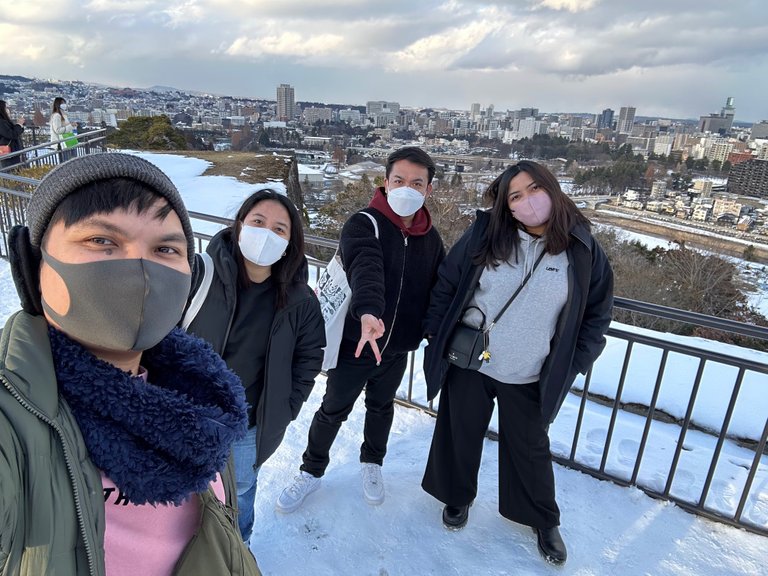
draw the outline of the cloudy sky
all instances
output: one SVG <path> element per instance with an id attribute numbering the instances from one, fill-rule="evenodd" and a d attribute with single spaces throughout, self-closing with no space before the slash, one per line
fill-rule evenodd
<path id="1" fill-rule="evenodd" d="M 768 7 L 765 0 L 544 0 L 389 0 L 382 2 L 355 0 L 10 0 L 0 14 L 0 37 L 5 40 L 0 73 L 101 83 L 142 88 L 157 85 L 237 96 L 274 99 L 277 83 L 293 84 L 297 99 L 342 104 L 363 104 L 368 100 L 394 100 L 405 106 L 468 109 L 473 101 L 501 110 L 535 106 L 543 111 L 598 112 L 606 107 L 636 106 L 638 115 L 693 118 L 720 110 L 728 96 L 735 97 L 736 121 L 752 122 L 768 118 Z"/>

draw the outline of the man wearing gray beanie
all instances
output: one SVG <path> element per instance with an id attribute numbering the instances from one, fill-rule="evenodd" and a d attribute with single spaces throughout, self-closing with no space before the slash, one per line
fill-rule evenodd
<path id="1" fill-rule="evenodd" d="M 0 341 L 0 574 L 126 575 L 131 574 L 260 574 L 254 558 L 239 538 L 236 517 L 225 512 L 234 493 L 228 461 L 232 441 L 244 435 L 247 425 L 244 391 L 238 379 L 206 343 L 176 328 L 188 298 L 195 243 L 188 215 L 176 186 L 155 165 L 132 154 L 112 153 L 79 157 L 59 165 L 44 177 L 27 205 L 27 226 L 16 226 L 9 235 L 9 260 L 23 309 L 9 318 Z"/>

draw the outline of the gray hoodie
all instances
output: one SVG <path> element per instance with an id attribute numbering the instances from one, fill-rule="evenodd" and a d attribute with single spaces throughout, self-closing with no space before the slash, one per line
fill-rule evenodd
<path id="1" fill-rule="evenodd" d="M 525 384 L 537 381 L 543 364 L 550 351 L 550 342 L 555 331 L 557 321 L 568 295 L 568 256 L 564 251 L 558 255 L 545 254 L 528 282 L 489 333 L 491 359 L 482 365 L 480 372 L 501 382 L 513 384 Z M 538 256 L 545 248 L 545 240 L 520 231 L 520 244 L 517 254 L 495 268 L 485 268 L 468 306 L 477 306 L 485 315 L 485 328 L 489 325 L 532 268 Z M 468 309 L 463 318 L 464 323 L 479 328 L 483 317 L 476 309 Z"/>

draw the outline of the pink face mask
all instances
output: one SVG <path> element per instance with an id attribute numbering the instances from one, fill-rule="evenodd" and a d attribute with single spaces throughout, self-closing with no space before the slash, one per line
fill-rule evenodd
<path id="1" fill-rule="evenodd" d="M 552 210 L 552 204 L 551 199 L 546 191 L 542 190 L 533 194 L 529 194 L 512 209 L 512 213 L 515 218 L 527 227 L 537 227 L 547 222 L 550 218 Z"/>

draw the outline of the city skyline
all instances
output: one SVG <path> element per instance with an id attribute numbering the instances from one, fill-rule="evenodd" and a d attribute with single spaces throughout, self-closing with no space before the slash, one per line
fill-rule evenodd
<path id="1" fill-rule="evenodd" d="M 17 0 L 0 20 L 0 32 L 19 49 L 4 53 L 3 73 L 138 88 L 163 85 L 185 90 L 258 99 L 273 99 L 277 84 L 290 84 L 296 90 L 296 100 L 356 105 L 372 100 L 396 101 L 405 107 L 429 107 L 468 110 L 473 102 L 503 110 L 534 106 L 543 111 L 593 113 L 609 108 L 636 107 L 638 116 L 693 118 L 718 112 L 727 96 L 735 97 L 736 122 L 757 122 L 768 118 L 768 48 L 763 37 L 768 15 L 761 1 L 753 0 L 730 4 L 712 0 L 667 2 L 648 0 L 640 4 L 626 0 L 520 0 L 513 2 L 481 2 L 474 0 L 432 0 L 421 3 L 394 1 L 381 5 L 352 0 L 319 0 L 310 4 L 295 0 L 273 3 L 262 0 L 99 0 L 28 3 Z"/>

